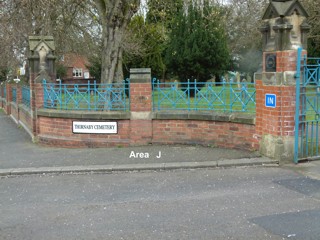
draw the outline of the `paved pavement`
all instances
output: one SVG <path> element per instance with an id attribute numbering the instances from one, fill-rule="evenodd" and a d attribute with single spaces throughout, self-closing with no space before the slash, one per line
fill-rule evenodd
<path id="1" fill-rule="evenodd" d="M 104 172 L 119 171 L 142 170 L 161 170 L 183 168 L 202 168 L 219 167 L 251 165 L 276 164 L 271 159 L 260 157 L 258 153 L 245 151 L 216 148 L 197 146 L 190 146 L 178 145 L 174 146 L 154 145 L 139 147 L 117 148 L 77 149 L 51 148 L 32 143 L 30 137 L 23 128 L 16 125 L 9 116 L 0 111 L 0 175 L 4 176 L 12 174 L 52 173 L 67 172 Z M 138 153 L 142 153 L 143 157 L 133 157 Z"/>

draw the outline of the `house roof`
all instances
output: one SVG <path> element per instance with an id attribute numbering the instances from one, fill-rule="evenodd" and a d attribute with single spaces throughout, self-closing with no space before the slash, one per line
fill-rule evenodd
<path id="1" fill-rule="evenodd" d="M 66 67 L 80 68 L 87 69 L 88 61 L 87 57 L 79 54 L 73 53 L 67 53 L 63 55 L 65 56 L 64 57 L 63 61 L 60 62 Z"/>

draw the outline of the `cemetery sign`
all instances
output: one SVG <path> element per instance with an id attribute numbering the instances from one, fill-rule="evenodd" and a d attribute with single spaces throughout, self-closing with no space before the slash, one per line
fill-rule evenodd
<path id="1" fill-rule="evenodd" d="M 73 121 L 73 124 L 72 129 L 73 133 L 92 134 L 117 134 L 118 132 L 118 126 L 117 122 L 85 122 Z"/>

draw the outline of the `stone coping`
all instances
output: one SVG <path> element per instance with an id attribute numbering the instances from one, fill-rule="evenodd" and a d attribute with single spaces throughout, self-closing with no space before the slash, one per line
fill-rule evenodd
<path id="1" fill-rule="evenodd" d="M 120 112 L 114 111 L 110 112 L 98 111 L 79 111 L 65 110 L 45 109 L 42 108 L 37 110 L 37 115 L 40 116 L 55 118 L 79 119 L 89 119 L 96 120 L 111 119 L 115 120 L 120 119 L 118 120 L 124 119 L 122 120 L 130 119 L 130 112 Z"/>
<path id="2" fill-rule="evenodd" d="M 183 111 L 162 111 L 158 112 L 154 112 L 153 115 L 153 119 L 164 120 L 198 120 L 209 121 L 226 122 L 239 123 L 251 125 L 255 125 L 255 114 L 243 113 L 225 113 L 209 111 L 193 111 L 189 112 Z"/>
<path id="3" fill-rule="evenodd" d="M 191 112 L 181 111 L 162 111 L 158 112 L 152 112 L 152 120 L 192 120 L 226 122 L 246 124 L 251 125 L 255 125 L 255 114 L 241 113 L 224 113 L 208 111 L 195 111 Z M 78 111 L 46 109 L 37 109 L 37 115 L 40 116 L 56 118 L 88 119 L 97 120 L 109 119 L 118 120 L 128 120 L 132 117 L 130 112 L 118 112 L 114 111 L 110 112 L 96 111 Z"/>

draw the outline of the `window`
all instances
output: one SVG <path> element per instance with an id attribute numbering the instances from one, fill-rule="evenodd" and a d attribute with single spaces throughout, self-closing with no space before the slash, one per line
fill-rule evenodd
<path id="1" fill-rule="evenodd" d="M 82 77 L 82 69 L 80 68 L 73 68 L 73 77 Z"/>

